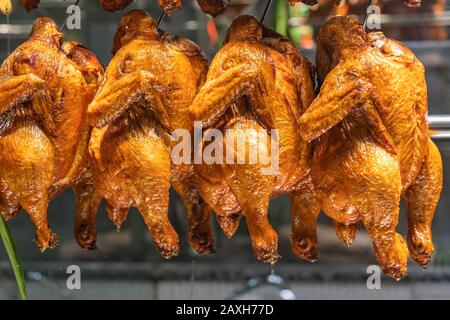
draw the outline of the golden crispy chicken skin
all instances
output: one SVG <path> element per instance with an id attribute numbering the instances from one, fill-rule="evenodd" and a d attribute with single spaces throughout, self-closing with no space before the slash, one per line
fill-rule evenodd
<path id="1" fill-rule="evenodd" d="M 204 13 L 212 15 L 214 17 L 225 12 L 226 6 L 223 0 L 197 0 L 199 6 Z M 132 4 L 134 0 L 100 0 L 100 4 L 106 11 L 113 12 L 122 10 Z M 157 0 L 162 9 L 169 15 L 170 15 L 182 8 L 182 0 Z M 30 11 L 37 8 L 41 0 L 19 0 L 26 10 Z M 299 3 L 303 3 L 310 6 L 318 5 L 318 0 L 286 0 L 291 7 Z M 11 0 L 0 0 L 0 12 L 7 13 L 11 12 Z M 410 7 L 420 7 L 422 0 L 403 0 L 404 4 Z M 337 6 L 340 4 L 341 0 L 334 0 L 334 4 Z"/>
<path id="2" fill-rule="evenodd" d="M 132 3 L 133 3 L 133 0 L 100 0 L 100 5 L 107 11 L 113 12 L 124 9 L 125 8 Z"/>
<path id="3" fill-rule="evenodd" d="M 240 208 L 245 216 L 256 257 L 265 262 L 274 262 L 278 259 L 277 248 L 277 235 L 268 220 L 268 205 L 271 197 L 295 190 L 307 173 L 306 162 L 307 146 L 298 133 L 298 120 L 302 107 L 302 96 L 312 101 L 313 92 L 309 69 L 302 66 L 308 63 L 298 52 L 292 56 L 283 51 L 289 49 L 288 40 L 274 34 L 264 39 L 264 33 L 268 32 L 254 17 L 242 16 L 234 20 L 228 31 L 225 44 L 212 61 L 205 84 L 201 88 L 190 108 L 196 120 L 202 121 L 205 128 L 212 127 L 223 129 L 226 135 L 232 134 L 226 138 L 226 148 L 230 148 L 235 160 L 233 164 L 217 165 L 215 169 L 218 174 L 208 180 L 204 177 L 198 182 L 205 199 L 220 217 L 229 216 L 232 226 L 236 225 L 240 216 L 234 212 Z M 260 150 L 271 156 L 271 140 L 267 133 L 276 128 L 279 145 L 279 168 L 265 173 L 264 168 L 269 169 L 261 158 L 255 164 L 248 161 L 241 163 L 237 160 Z M 247 142 L 244 150 L 232 147 L 230 141 L 234 141 L 234 147 L 239 140 Z M 222 176 L 227 184 L 221 184 L 220 190 L 215 190 L 215 182 L 220 180 Z M 262 133 L 268 144 L 262 144 L 256 132 Z M 226 201 L 220 196 L 229 192 L 228 187 L 236 198 L 226 196 Z M 310 95 L 303 94 L 303 90 L 311 90 Z M 301 83 L 303 79 L 308 79 L 309 83 Z M 295 50 L 292 43 L 289 50 Z M 295 66 L 294 55 L 298 58 Z M 243 132 L 249 133 L 241 136 Z M 239 206 L 235 204 L 236 199 Z"/>
<path id="4" fill-rule="evenodd" d="M 111 220 L 119 227 L 126 218 L 129 207 L 134 206 L 138 208 L 163 257 L 170 258 L 179 252 L 178 236 L 168 220 L 168 210 L 169 188 L 171 184 L 182 198 L 190 225 L 189 240 L 192 246 L 201 254 L 207 254 L 213 250 L 213 240 L 209 222 L 209 208 L 199 195 L 195 182 L 193 165 L 185 164 L 175 165 L 171 163 L 170 153 L 172 145 L 169 133 L 176 129 L 186 129 L 193 132 L 193 121 L 189 112 L 189 106 L 192 102 L 199 86 L 203 81 L 207 69 L 206 60 L 196 45 L 186 39 L 169 35 L 156 29 L 156 22 L 144 12 L 135 10 L 126 15 L 121 19 L 114 41 L 114 56 L 105 72 L 105 80 L 89 108 L 89 116 L 93 129 L 89 144 L 89 152 L 95 167 L 96 188 L 107 201 L 107 211 Z"/>
<path id="5" fill-rule="evenodd" d="M 0 0 L 0 12 L 7 15 L 11 13 L 12 9 L 12 7 L 11 0 Z"/>
<path id="6" fill-rule="evenodd" d="M 36 243 L 41 250 L 54 247 L 57 243 L 57 236 L 50 231 L 47 218 L 47 207 L 50 196 L 49 191 L 54 184 L 66 175 L 74 158 L 82 129 L 87 107 L 97 88 L 86 82 L 83 72 L 76 63 L 69 59 L 61 49 L 62 34 L 58 32 L 56 25 L 51 19 L 43 17 L 35 21 L 30 38 L 13 52 L 5 61 L 0 69 L 0 144 L 3 151 L 0 155 L 0 211 L 7 218 L 11 218 L 22 208 L 28 213 L 36 228 Z"/>
<path id="7" fill-rule="evenodd" d="M 442 165 L 439 152 L 429 137 L 427 121 L 427 93 L 423 66 L 413 54 L 402 44 L 386 38 L 380 33 L 365 34 L 361 23 L 350 17 L 334 17 L 322 28 L 318 36 L 317 63 L 319 80 L 322 84 L 320 93 L 300 120 L 300 131 L 303 137 L 309 141 L 316 139 L 311 171 L 314 185 L 324 212 L 335 220 L 338 236 L 348 245 L 352 242 L 361 220 L 372 239 L 378 261 L 388 276 L 399 279 L 406 274 L 408 252 L 402 236 L 395 232 L 398 220 L 400 198 L 403 194 L 408 206 L 408 244 L 411 255 L 422 266 L 429 264 L 433 250 L 431 235 L 431 224 L 442 186 Z"/>
<path id="8" fill-rule="evenodd" d="M 40 2 L 40 0 L 19 0 L 20 3 L 24 6 L 27 11 L 30 11 L 37 8 Z"/>
<path id="9" fill-rule="evenodd" d="M 93 172 L 93 166 L 90 158 L 87 153 L 85 141 L 90 136 L 90 125 L 85 119 L 80 137 L 78 143 L 77 152 L 71 168 L 64 179 L 57 183 L 54 187 L 54 192 L 60 192 L 65 185 L 61 185 L 61 181 L 67 181 L 66 185 L 70 185 L 73 189 L 76 197 L 76 219 L 74 229 L 75 238 L 78 244 L 85 250 L 92 250 L 96 248 L 96 222 L 95 218 L 100 202 L 102 198 L 95 188 Z M 91 102 L 102 82 L 104 70 L 97 57 L 89 50 L 77 42 L 66 42 L 62 45 L 62 49 L 68 57 L 78 65 L 88 85 L 85 93 L 90 97 L 87 99 Z M 77 172 L 72 172 L 72 168 L 77 168 Z"/>
<path id="10" fill-rule="evenodd" d="M 168 15 L 172 15 L 175 11 L 177 11 L 181 8 L 182 4 L 182 0 L 158 0 L 158 2 L 161 7 Z"/>

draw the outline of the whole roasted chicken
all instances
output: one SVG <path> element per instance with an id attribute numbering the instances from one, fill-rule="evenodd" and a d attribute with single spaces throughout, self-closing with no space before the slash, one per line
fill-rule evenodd
<path id="1" fill-rule="evenodd" d="M 198 88 L 204 80 L 207 68 L 206 60 L 196 45 L 186 39 L 169 35 L 157 30 L 155 21 L 142 11 L 134 10 L 121 19 L 115 38 L 113 51 L 114 55 L 105 73 L 105 80 L 89 108 L 90 123 L 94 126 L 89 143 L 89 155 L 93 162 L 96 189 L 107 201 L 107 212 L 111 220 L 119 227 L 126 218 L 129 208 L 133 206 L 137 207 L 163 257 L 170 258 L 179 252 L 178 236 L 168 220 L 169 189 L 172 184 L 183 200 L 190 225 L 190 243 L 200 253 L 205 254 L 212 251 L 212 237 L 208 219 L 210 210 L 200 196 L 195 184 L 194 168 L 192 164 L 171 165 L 171 152 L 172 142 L 170 134 L 173 129 L 185 129 L 191 133 L 193 129 L 193 122 L 189 110 Z M 89 218 L 95 221 L 95 215 Z"/>
<path id="2" fill-rule="evenodd" d="M 402 236 L 396 232 L 401 195 L 405 199 L 408 209 L 408 245 L 412 258 L 424 267 L 430 262 L 433 251 L 431 224 L 442 186 L 442 164 L 439 151 L 429 137 L 427 121 L 427 91 L 423 66 L 413 53 L 402 44 L 387 38 L 381 33 L 366 34 L 361 23 L 350 17 L 334 17 L 321 30 L 318 37 L 317 64 L 319 79 L 322 84 L 319 95 L 300 119 L 300 131 L 304 139 L 315 142 L 314 152 L 311 163 L 311 170 L 314 186 L 323 211 L 336 221 L 338 234 L 345 243 L 351 243 L 361 221 L 364 225 L 372 239 L 378 261 L 387 275 L 398 279 L 406 275 L 408 250 Z"/>
<path id="3" fill-rule="evenodd" d="M 225 3 L 221 0 L 197 0 L 198 4 L 203 12 L 210 14 L 213 16 L 217 16 L 225 11 Z M 101 4 L 104 9 L 111 12 L 123 9 L 133 2 L 133 0 L 101 0 Z M 182 0 L 157 0 L 164 12 L 170 15 L 181 8 L 182 4 Z"/>
<path id="4" fill-rule="evenodd" d="M 298 130 L 298 122 L 303 106 L 307 106 L 314 96 L 309 64 L 288 40 L 265 28 L 252 16 L 240 16 L 234 20 L 227 33 L 225 44 L 212 61 L 205 84 L 201 88 L 190 108 L 196 120 L 202 121 L 204 128 L 220 128 L 225 136 L 225 156 L 231 154 L 234 161 L 214 166 L 215 173 L 214 179 L 209 179 L 201 173 L 206 164 L 198 168 L 200 172 L 198 182 L 204 198 L 218 215 L 235 215 L 240 208 L 246 219 L 254 251 L 257 258 L 266 262 L 273 262 L 277 260 L 277 235 L 268 220 L 268 207 L 271 197 L 295 190 L 307 176 L 306 157 L 308 150 L 307 144 L 302 140 Z M 254 162 L 249 161 L 251 154 L 262 152 L 271 157 L 274 162 L 269 163 L 260 157 Z M 272 129 L 277 129 L 276 137 L 268 135 Z M 238 148 L 239 141 L 244 141 L 245 147 Z M 278 149 L 274 149 L 272 144 L 280 145 Z M 226 183 L 216 184 L 221 179 Z"/>
<path id="5" fill-rule="evenodd" d="M 30 38 L 16 49 L 5 61 L 0 68 L 0 145 L 2 149 L 0 156 L 0 211 L 6 219 L 12 218 L 22 208 L 28 213 L 36 228 L 36 242 L 40 250 L 55 247 L 59 238 L 48 228 L 47 207 L 49 201 L 57 192 L 50 193 L 51 187 L 68 173 L 74 159 L 85 120 L 87 106 L 94 96 L 101 78 L 102 68 L 95 56 L 88 50 L 75 43 L 62 44 L 62 34 L 58 32 L 56 24 L 50 19 L 43 17 L 35 20 Z M 86 205 L 87 201 L 83 195 L 82 186 L 75 185 L 75 190 L 78 197 L 78 209 Z"/>

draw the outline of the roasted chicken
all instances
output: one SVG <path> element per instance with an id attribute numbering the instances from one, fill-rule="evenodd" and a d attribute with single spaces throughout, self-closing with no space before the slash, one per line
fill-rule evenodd
<path id="1" fill-rule="evenodd" d="M 225 135 L 225 150 L 233 155 L 234 162 L 215 166 L 213 180 L 200 173 L 199 186 L 206 201 L 219 216 L 227 215 L 231 223 L 239 220 L 236 211 L 240 208 L 245 217 L 256 257 L 265 262 L 274 262 L 278 259 L 277 248 L 277 234 L 268 221 L 268 209 L 269 201 L 272 197 L 295 190 L 307 176 L 306 157 L 308 153 L 308 146 L 301 138 L 298 129 L 298 122 L 303 106 L 308 106 L 314 95 L 309 63 L 305 59 L 288 40 L 265 28 L 252 16 L 241 16 L 234 20 L 227 33 L 225 44 L 212 61 L 205 84 L 201 88 L 190 108 L 196 120 L 202 121 L 204 128 L 221 128 Z M 259 157 L 256 162 L 245 161 L 256 151 L 265 153 L 273 160 L 278 156 L 279 166 L 273 171 L 263 172 L 269 165 Z M 277 129 L 277 135 L 273 140 L 269 135 L 270 129 Z M 244 141 L 245 145 L 243 149 L 238 148 L 239 141 Z M 280 145 L 278 150 L 272 148 L 272 144 Z M 201 171 L 207 164 L 203 164 L 198 170 Z"/>
<path id="2" fill-rule="evenodd" d="M 319 95 L 300 119 L 300 131 L 303 138 L 314 143 L 314 151 L 311 163 L 311 171 L 313 182 L 322 210 L 336 221 L 338 236 L 348 244 L 352 242 L 358 226 L 362 222 L 372 239 L 377 259 L 386 274 L 398 280 L 406 274 L 408 250 L 402 236 L 395 231 L 398 221 L 400 197 L 404 198 L 408 207 L 408 245 L 412 258 L 424 267 L 430 262 L 433 251 L 431 224 L 442 186 L 442 164 L 439 152 L 429 136 L 427 121 L 427 91 L 423 66 L 413 53 L 402 44 L 387 38 L 381 33 L 366 33 L 361 23 L 350 17 L 334 17 L 322 28 L 318 36 L 317 65 L 321 89 Z"/>
<path id="3" fill-rule="evenodd" d="M 118 228 L 126 219 L 129 208 L 133 206 L 137 207 L 163 257 L 169 258 L 179 253 L 178 236 L 168 220 L 168 208 L 169 190 L 171 183 L 183 200 L 190 225 L 190 243 L 199 253 L 206 254 L 212 251 L 212 237 L 208 219 L 210 210 L 200 196 L 195 184 L 194 168 L 192 164 L 171 165 L 171 152 L 172 142 L 170 134 L 175 129 L 186 129 L 191 133 L 194 125 L 188 109 L 199 87 L 204 80 L 207 68 L 206 60 L 196 45 L 186 39 L 169 35 L 157 29 L 155 21 L 142 11 L 135 10 L 124 16 L 121 20 L 114 40 L 113 57 L 105 73 L 105 80 L 89 108 L 90 123 L 94 126 L 89 143 L 89 155 L 93 162 L 96 189 L 107 201 L 107 213 Z M 95 215 L 89 218 L 95 221 Z"/>
<path id="4" fill-rule="evenodd" d="M 2 149 L 0 156 L 0 211 L 6 219 L 13 218 L 22 207 L 29 215 L 36 228 L 36 242 L 40 250 L 55 247 L 59 238 L 49 229 L 47 215 L 47 206 L 50 198 L 57 194 L 60 190 L 55 190 L 49 194 L 54 185 L 68 173 L 74 159 L 85 120 L 86 110 L 96 91 L 101 77 L 102 68 L 95 56 L 85 48 L 73 43 L 62 45 L 62 34 L 58 32 L 56 24 L 50 19 L 43 17 L 35 20 L 30 38 L 13 52 L 0 67 L 0 145 Z M 86 206 L 87 201 L 79 187 L 76 191 L 78 198 L 78 207 Z M 68 57 L 63 50 L 69 50 L 72 54 Z"/>

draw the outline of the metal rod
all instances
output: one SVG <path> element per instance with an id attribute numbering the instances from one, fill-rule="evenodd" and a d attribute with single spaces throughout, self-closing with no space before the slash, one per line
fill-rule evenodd
<path id="1" fill-rule="evenodd" d="M 436 140 L 446 140 L 450 141 L 450 115 L 441 115 L 437 114 L 439 115 L 431 115 L 428 117 L 428 121 L 431 132 L 431 137 Z"/>
<path id="2" fill-rule="evenodd" d="M 68 14 L 68 15 L 64 21 L 59 31 L 62 32 L 64 29 L 66 25 L 68 20 L 71 16 L 71 14 Z M 72 5 L 77 6 L 81 0 L 76 0 L 76 2 Z"/>
<path id="3" fill-rule="evenodd" d="M 264 23 L 265 18 L 267 14 L 268 10 L 270 7 L 272 0 L 268 0 L 268 1 L 265 8 L 260 20 L 260 23 Z"/>
<path id="4" fill-rule="evenodd" d="M 431 133 L 431 137 L 433 140 L 442 141 L 450 141 L 450 131 L 441 131 L 437 130 L 439 131 L 434 131 Z"/>
<path id="5" fill-rule="evenodd" d="M 164 10 L 160 15 L 157 21 L 157 25 L 156 28 L 158 28 L 163 19 L 165 15 L 165 14 Z"/>

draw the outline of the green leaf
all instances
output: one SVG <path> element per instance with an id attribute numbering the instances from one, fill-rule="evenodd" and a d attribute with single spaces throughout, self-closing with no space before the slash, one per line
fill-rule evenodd
<path id="1" fill-rule="evenodd" d="M 25 279 L 23 268 L 15 246 L 13 238 L 5 221 L 2 215 L 0 213 L 0 234 L 2 239 L 11 263 L 20 293 L 23 300 L 26 300 L 26 296 Z"/>

